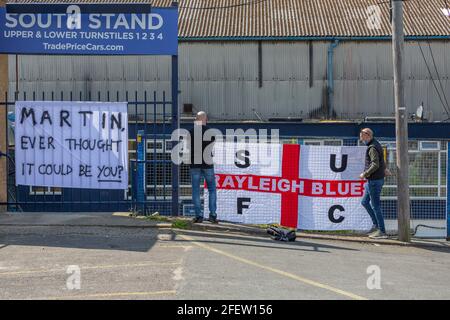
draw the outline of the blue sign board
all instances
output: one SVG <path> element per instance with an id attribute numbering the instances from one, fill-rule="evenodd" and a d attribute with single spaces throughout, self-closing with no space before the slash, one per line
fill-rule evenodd
<path id="1" fill-rule="evenodd" d="M 149 8 L 147 12 L 133 12 L 133 10 L 125 10 L 118 12 L 95 10 L 84 10 L 84 6 L 74 5 L 66 5 L 61 11 L 61 5 L 55 10 L 40 11 L 38 4 L 38 9 L 33 12 L 28 11 L 24 12 L 10 11 L 0 7 L 0 53 L 21 54 L 91 55 L 177 55 L 178 43 L 178 8 Z"/>

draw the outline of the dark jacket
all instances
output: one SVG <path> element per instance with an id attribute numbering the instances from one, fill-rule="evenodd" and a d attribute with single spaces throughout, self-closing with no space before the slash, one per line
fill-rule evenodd
<path id="1" fill-rule="evenodd" d="M 190 168 L 197 168 L 208 169 L 213 168 L 212 157 L 209 162 L 208 159 L 204 157 L 204 152 L 207 147 L 214 143 L 215 140 L 214 135 L 211 139 L 211 142 L 203 139 L 205 131 L 211 129 L 208 125 L 204 125 L 200 126 L 201 128 L 201 137 L 197 137 L 195 140 L 194 132 L 197 125 L 194 125 L 194 128 L 189 131 L 190 135 Z M 201 141 L 202 143 L 201 147 L 197 146 L 198 149 L 195 149 L 196 145 L 195 144 Z M 197 157 L 197 162 L 201 161 L 201 163 L 194 163 Z M 213 145 L 210 149 L 212 150 Z"/>
<path id="2" fill-rule="evenodd" d="M 365 170 L 363 174 L 366 179 L 370 180 L 374 180 L 383 179 L 385 176 L 385 171 L 386 167 L 384 159 L 384 154 L 383 149 L 380 143 L 376 139 L 372 139 L 369 143 L 366 151 L 365 162 Z"/>

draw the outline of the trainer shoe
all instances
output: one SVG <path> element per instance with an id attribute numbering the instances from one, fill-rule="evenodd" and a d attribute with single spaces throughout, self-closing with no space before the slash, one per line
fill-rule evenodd
<path id="1" fill-rule="evenodd" d="M 374 233 L 369 236 L 369 238 L 374 239 L 386 239 L 388 238 L 387 235 L 379 230 L 376 230 L 378 231 Z"/>
<path id="2" fill-rule="evenodd" d="M 380 231 L 377 227 L 375 230 L 367 234 L 369 237 L 374 235 L 378 233 Z"/>
<path id="3" fill-rule="evenodd" d="M 371 234 L 376 232 L 378 229 L 379 228 L 375 225 L 373 225 L 369 231 L 367 233 L 368 235 L 372 235 Z"/>
<path id="4" fill-rule="evenodd" d="M 208 219 L 208 221 L 212 223 L 213 224 L 218 224 L 218 221 L 216 216 L 210 216 Z"/>
<path id="5" fill-rule="evenodd" d="M 203 221 L 203 217 L 196 217 L 191 221 L 194 223 L 202 223 Z"/>

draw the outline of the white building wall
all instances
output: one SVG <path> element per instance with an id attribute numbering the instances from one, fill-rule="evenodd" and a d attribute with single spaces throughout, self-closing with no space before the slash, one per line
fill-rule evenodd
<path id="1" fill-rule="evenodd" d="M 327 56 L 329 42 L 313 41 L 313 80 L 310 88 L 309 61 L 309 43 L 305 42 L 262 42 L 262 65 L 263 85 L 259 89 L 258 68 L 258 42 L 181 42 L 179 51 L 180 106 L 191 102 L 196 110 L 206 110 L 212 119 L 229 120 L 257 120 L 255 109 L 262 118 L 283 117 L 322 118 L 326 114 Z M 88 99 L 97 100 L 100 91 L 100 100 L 106 100 L 108 90 L 112 99 L 125 100 L 127 90 L 129 100 L 134 100 L 136 91 L 139 100 L 144 98 L 144 91 L 148 91 L 148 99 L 152 98 L 155 90 L 161 98 L 164 90 L 170 100 L 171 57 L 133 56 L 18 56 L 18 87 L 20 92 L 25 92 L 30 100 L 34 91 L 37 99 L 50 98 L 53 91 L 54 99 L 60 99 L 62 91 L 64 99 L 78 99 Z M 333 105 L 338 119 L 361 119 L 367 116 L 393 116 L 393 85 L 391 45 L 389 41 L 344 41 L 334 51 L 334 92 Z M 405 90 L 407 109 L 412 114 L 423 101 L 426 114 L 433 120 L 443 120 L 449 117 L 444 110 L 429 75 L 417 42 L 407 42 L 405 47 Z M 431 41 L 430 45 L 442 83 L 450 104 L 450 41 Z M 9 98 L 13 98 L 16 87 L 16 56 L 10 56 L 9 70 L 10 84 Z M 421 45 L 432 72 L 436 86 L 440 89 L 427 41 L 422 41 Z"/>

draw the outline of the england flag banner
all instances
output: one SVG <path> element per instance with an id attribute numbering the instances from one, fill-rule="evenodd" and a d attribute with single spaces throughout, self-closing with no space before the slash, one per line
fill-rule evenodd
<path id="1" fill-rule="evenodd" d="M 16 185 L 73 188 L 106 189 L 128 189 L 128 127 L 127 102 L 71 102 L 49 101 L 20 101 L 15 103 L 15 151 Z"/>
<path id="2" fill-rule="evenodd" d="M 372 225 L 372 221 L 360 202 L 364 192 L 365 181 L 358 177 L 364 170 L 366 147 L 307 146 L 294 144 L 218 143 L 214 146 L 214 155 L 217 196 L 217 214 L 219 220 L 248 224 L 266 224 L 277 223 L 283 226 L 305 230 L 368 230 Z M 205 187 L 205 216 L 208 216 L 208 192 Z"/>

